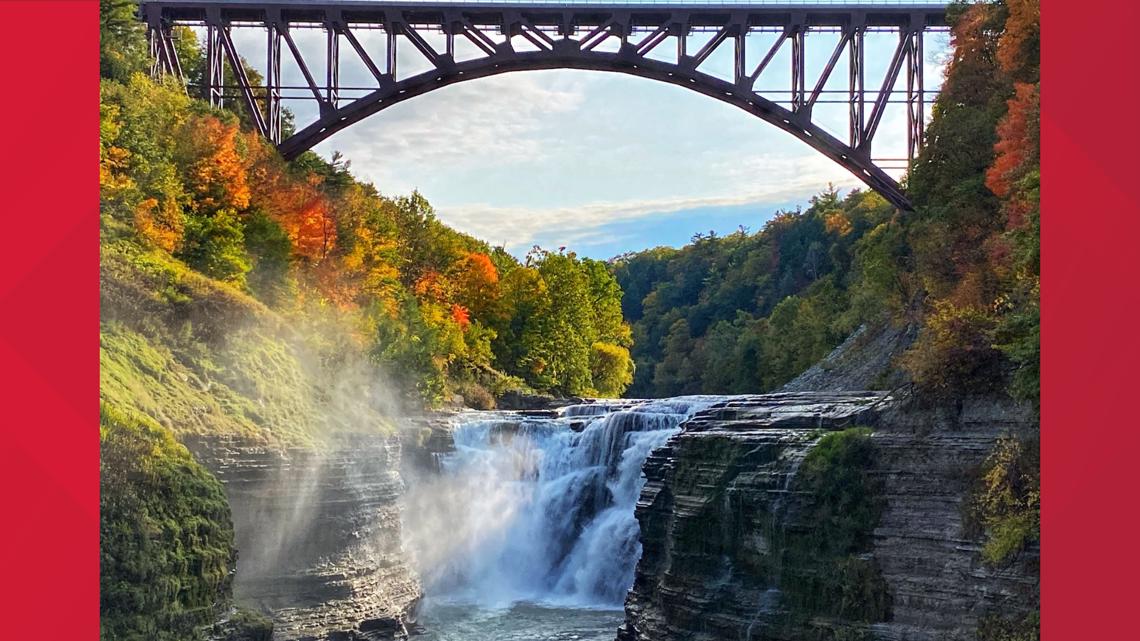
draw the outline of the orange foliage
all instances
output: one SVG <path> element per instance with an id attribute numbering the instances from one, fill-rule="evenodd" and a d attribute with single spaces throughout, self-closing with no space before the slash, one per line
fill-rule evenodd
<path id="1" fill-rule="evenodd" d="M 478 252 L 470 252 L 456 263 L 452 271 L 458 299 L 478 318 L 484 318 L 498 298 L 499 291 L 498 287 L 499 277 L 496 267 L 488 255 Z"/>
<path id="2" fill-rule="evenodd" d="M 414 283 L 412 288 L 415 295 L 420 298 L 437 301 L 447 301 L 450 297 L 452 287 L 447 278 L 438 272 L 433 270 L 429 270 Z"/>
<path id="3" fill-rule="evenodd" d="M 986 174 L 986 185 L 997 196 L 1004 199 L 1009 197 L 1013 185 L 1037 159 L 1037 116 L 1039 108 L 1039 97 L 1036 85 L 1025 83 L 1015 83 L 1015 96 L 1007 102 L 1008 109 L 998 126 L 998 141 L 995 146 L 996 158 Z"/>
<path id="4" fill-rule="evenodd" d="M 998 44 L 997 59 L 1002 70 L 1021 80 L 1036 80 L 1036 62 L 1040 38 L 1040 0 L 1005 0 L 1009 13 L 1005 25 L 1005 29 Z"/>
<path id="5" fill-rule="evenodd" d="M 213 116 L 202 116 L 190 120 L 179 137 L 183 153 L 188 158 L 186 184 L 190 192 L 196 196 L 195 202 L 209 210 L 228 208 L 243 210 L 249 206 L 251 194 L 247 178 L 247 162 L 238 149 L 239 129 L 237 124 L 226 124 Z"/>
<path id="6" fill-rule="evenodd" d="M 476 252 L 472 252 L 466 255 L 461 263 L 470 281 L 486 285 L 493 285 L 497 283 L 499 279 L 496 267 L 489 256 L 487 254 Z"/>
<path id="7" fill-rule="evenodd" d="M 452 318 L 459 326 L 462 330 L 466 330 L 470 325 L 470 319 L 468 310 L 460 304 L 451 304 L 451 314 Z"/>
<path id="8" fill-rule="evenodd" d="M 852 224 L 843 211 L 837 210 L 826 215 L 825 220 L 825 224 L 826 228 L 829 233 L 834 233 L 840 236 L 844 236 L 852 231 Z"/>
<path id="9" fill-rule="evenodd" d="M 140 236 L 155 246 L 170 252 L 174 251 L 182 239 L 183 229 L 182 222 L 176 207 L 160 208 L 158 199 L 148 197 L 135 208 L 134 217 L 134 224 L 137 231 Z"/>
<path id="10" fill-rule="evenodd" d="M 313 176 L 302 178 L 291 176 L 285 163 L 273 150 L 256 139 L 249 141 L 251 161 L 249 175 L 251 187 L 251 202 L 280 224 L 292 242 L 295 255 L 311 262 L 323 260 L 336 245 L 336 227 L 331 206 L 321 190 L 319 177 Z"/>

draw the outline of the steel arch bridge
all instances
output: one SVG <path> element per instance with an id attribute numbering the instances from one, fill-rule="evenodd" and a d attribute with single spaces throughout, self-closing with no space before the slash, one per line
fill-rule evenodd
<path id="1" fill-rule="evenodd" d="M 456 83 L 513 71 L 566 68 L 618 72 L 681 86 L 735 106 L 795 136 L 844 167 L 899 208 L 911 209 L 904 191 L 871 153 L 887 104 L 903 103 L 906 111 L 907 158 L 893 161 L 913 160 L 922 145 L 927 92 L 923 76 L 923 34 L 945 26 L 945 3 L 868 0 L 858 3 L 818 0 L 810 4 L 780 0 L 752 3 L 623 1 L 566 3 L 537 0 L 412 1 L 406 0 L 144 0 L 139 11 L 148 28 L 153 74 L 185 78 L 177 53 L 173 26 L 188 25 L 206 29 L 206 65 L 201 82 L 192 87 L 217 107 L 235 97 L 246 109 L 259 132 L 276 144 L 282 156 L 290 160 L 342 129 L 404 100 Z M 265 84 L 255 86 L 246 74 L 231 30 L 252 25 L 265 33 Z M 878 87 L 868 85 L 864 35 L 884 31 L 897 34 L 897 40 Z M 292 89 L 318 104 L 319 118 L 283 138 L 282 104 Z M 810 83 L 805 62 L 809 32 L 839 34 L 821 74 Z M 849 126 L 846 141 L 826 131 L 813 117 L 813 108 L 823 103 L 844 102 Z M 790 49 L 791 68 L 782 88 L 762 91 L 757 82 L 782 50 Z M 372 77 L 369 86 L 349 86 L 341 82 L 341 54 L 354 54 Z M 314 64 L 299 47 L 293 33 L 302 28 L 324 31 L 324 57 Z M 731 77 L 717 76 L 701 67 L 721 46 L 731 48 Z M 427 63 L 427 70 L 407 75 L 397 72 L 397 51 L 407 46 Z M 380 30 L 385 43 L 382 58 L 369 52 L 357 35 L 364 30 Z M 287 53 L 305 81 L 300 86 L 282 84 L 282 60 Z M 825 88 L 843 55 L 847 55 L 846 89 Z M 766 32 L 775 39 L 750 54 L 759 61 L 748 65 L 750 35 Z M 464 44 L 473 55 L 457 57 L 457 43 Z M 707 39 L 698 47 L 690 45 L 695 33 Z M 895 89 L 901 75 L 906 89 Z"/>

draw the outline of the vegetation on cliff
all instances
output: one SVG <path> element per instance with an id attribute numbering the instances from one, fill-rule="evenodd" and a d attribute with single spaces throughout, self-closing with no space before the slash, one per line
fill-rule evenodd
<path id="1" fill-rule="evenodd" d="M 804 523 L 812 524 L 805 530 L 788 531 L 784 536 L 782 562 L 785 568 L 781 585 L 793 618 L 829 617 L 851 623 L 870 623 L 889 620 L 891 603 L 887 586 L 875 562 L 866 554 L 871 549 L 873 532 L 878 523 L 883 503 L 878 482 L 869 474 L 875 453 L 868 428 L 852 428 L 823 435 L 807 454 L 795 479 L 795 489 L 808 495 L 808 514 L 804 516 Z"/>
<path id="2" fill-rule="evenodd" d="M 110 641 L 181 641 L 198 638 L 198 631 L 217 617 L 228 604 L 236 556 L 229 506 L 220 483 L 195 461 L 187 450 L 173 439 L 169 432 L 142 416 L 131 416 L 104 405 L 101 412 L 100 443 L 101 638 Z"/>
<path id="3" fill-rule="evenodd" d="M 1008 437 L 1001 440 L 986 460 L 967 507 L 967 522 L 975 535 L 988 534 L 983 549 L 983 559 L 992 566 L 1002 566 L 1012 561 L 1028 546 L 1039 541 L 1040 523 L 1040 457 L 1038 440 Z"/>

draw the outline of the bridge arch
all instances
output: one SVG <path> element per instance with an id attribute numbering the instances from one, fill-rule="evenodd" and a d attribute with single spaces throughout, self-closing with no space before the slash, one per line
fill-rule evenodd
<path id="1" fill-rule="evenodd" d="M 203 24 L 207 31 L 207 72 L 202 94 L 219 107 L 225 95 L 224 62 L 228 62 L 241 98 L 259 130 L 276 144 L 284 157 L 291 160 L 337 132 L 396 104 L 452 84 L 518 71 L 565 69 L 616 72 L 676 85 L 732 105 L 787 132 L 840 165 L 899 208 L 911 209 L 902 187 L 872 159 L 871 145 L 900 75 L 906 78 L 908 157 L 913 160 L 921 144 L 925 102 L 922 44 L 923 32 L 944 25 L 944 5 L 928 4 L 738 5 L 603 5 L 471 3 L 443 4 L 349 0 L 266 0 L 151 0 L 140 9 L 149 27 L 154 74 L 182 74 L 170 34 L 173 24 Z M 280 60 L 286 50 L 294 58 L 319 106 L 319 117 L 282 140 Z M 842 54 L 848 54 L 849 138 L 844 142 L 812 121 L 812 112 Z M 229 30 L 235 24 L 262 24 L 268 33 L 266 84 L 255 88 L 246 77 Z M 865 88 L 863 33 L 877 29 L 895 29 L 900 36 L 879 90 Z M 339 59 L 342 42 L 348 44 L 375 78 L 377 89 L 353 99 L 340 98 Z M 788 106 L 755 90 L 756 80 L 783 46 L 791 49 L 792 69 Z M 328 44 L 325 82 L 318 84 L 290 32 L 298 25 L 325 30 Z M 808 86 L 805 70 L 805 36 L 809 30 L 838 31 L 840 38 L 814 87 Z M 352 27 L 362 25 L 385 30 L 387 44 L 386 59 L 379 66 L 355 37 Z M 745 36 L 756 30 L 776 31 L 777 39 L 754 69 L 745 67 Z M 396 43 L 411 45 L 431 64 L 429 70 L 402 78 L 396 74 Z M 699 69 L 715 50 L 728 42 L 734 47 L 734 67 L 731 82 Z M 458 37 L 472 42 L 483 55 L 456 63 L 454 43 Z M 678 46 L 676 62 L 666 62 L 648 55 L 671 36 Z M 697 30 L 713 34 L 697 52 L 686 51 L 688 36 Z M 425 29 L 445 34 L 445 51 L 437 51 L 421 34 Z M 617 41 L 617 51 L 603 51 L 599 44 Z M 524 38 L 528 50 L 515 49 Z"/>

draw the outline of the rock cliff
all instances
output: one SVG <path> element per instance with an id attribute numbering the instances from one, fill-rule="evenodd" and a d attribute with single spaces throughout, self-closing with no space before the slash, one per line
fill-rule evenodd
<path id="1" fill-rule="evenodd" d="M 325 448 L 284 452 L 249 446 L 238 441 L 214 439 L 191 440 L 187 444 L 224 484 L 232 510 L 239 558 L 234 586 L 236 602 L 269 613 L 275 621 L 275 641 L 376 641 L 404 637 L 414 622 L 414 613 L 422 592 L 418 579 L 405 562 L 401 539 L 400 500 L 404 487 L 400 474 L 401 446 L 396 436 L 362 435 L 339 437 Z"/>
<path id="2" fill-rule="evenodd" d="M 783 393 L 734 399 L 698 414 L 645 464 L 646 484 L 637 507 L 644 549 L 626 605 L 626 621 L 617 635 L 620 641 L 711 640 L 715 639 L 936 641 L 974 639 L 979 619 L 998 610 L 1007 616 L 1036 607 L 1035 557 L 1026 554 L 1015 567 L 993 570 L 982 566 L 977 543 L 964 534 L 962 504 L 968 492 L 971 474 L 1003 432 L 1028 428 L 1032 415 L 1006 403 L 982 400 L 965 403 L 958 414 L 908 408 L 877 393 Z M 873 430 L 850 430 L 854 426 L 871 426 Z M 829 432 L 846 438 L 826 439 Z"/>

